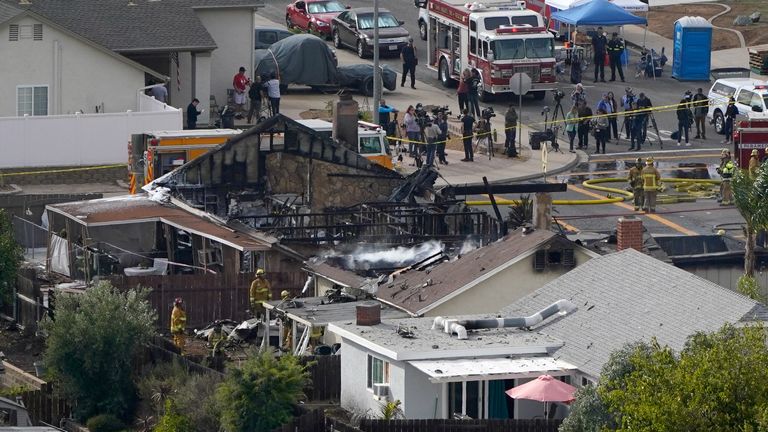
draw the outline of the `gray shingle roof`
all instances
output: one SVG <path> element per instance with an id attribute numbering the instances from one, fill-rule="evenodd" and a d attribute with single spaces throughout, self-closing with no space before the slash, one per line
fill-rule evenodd
<path id="1" fill-rule="evenodd" d="M 129 6 L 129 0 L 33 0 L 30 4 L 23 7 L 54 22 L 83 37 L 117 52 L 209 50 L 216 48 L 215 42 L 195 13 L 194 7 L 220 7 L 255 6 L 262 3 L 258 1 L 230 0 L 161 0 L 157 1 L 133 0 L 134 6 Z M 17 2 L 10 0 L 0 0 L 6 7 Z"/>
<path id="2" fill-rule="evenodd" d="M 533 310 L 538 310 L 560 299 L 567 299 L 577 304 L 578 310 L 564 317 L 546 321 L 533 329 L 566 342 L 554 356 L 575 365 L 581 370 L 596 377 L 611 353 L 626 343 L 656 337 L 659 342 L 676 350 L 682 349 L 688 336 L 698 331 L 714 331 L 726 323 L 763 320 L 768 316 L 766 308 L 753 300 L 634 250 L 629 249 L 589 261 L 502 310 L 501 316 L 526 316 Z"/>
<path id="3" fill-rule="evenodd" d="M 9 4 L 0 3 L 0 24 L 18 15 L 24 11 L 15 7 Z"/>

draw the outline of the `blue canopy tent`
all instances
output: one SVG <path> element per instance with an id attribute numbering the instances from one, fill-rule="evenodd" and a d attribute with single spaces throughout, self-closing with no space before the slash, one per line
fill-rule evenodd
<path id="1" fill-rule="evenodd" d="M 631 24 L 646 25 L 648 19 L 637 16 L 612 3 L 607 0 L 593 0 L 588 3 L 569 9 L 556 12 L 551 15 L 551 18 L 564 23 L 577 26 L 583 25 L 590 26 L 614 26 Z"/>

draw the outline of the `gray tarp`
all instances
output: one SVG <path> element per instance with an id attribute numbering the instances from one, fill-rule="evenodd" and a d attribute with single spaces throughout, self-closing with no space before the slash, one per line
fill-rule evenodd
<path id="1" fill-rule="evenodd" d="M 297 34 L 281 40 L 271 45 L 268 50 L 256 50 L 255 75 L 264 76 L 276 71 L 275 59 L 279 68 L 280 84 L 331 85 L 338 83 L 335 55 L 329 46 L 319 37 L 309 34 Z"/>
<path id="2" fill-rule="evenodd" d="M 339 84 L 345 87 L 358 88 L 362 88 L 362 83 L 368 78 L 373 76 L 373 66 L 370 64 L 355 64 L 355 65 L 338 66 Z M 383 87 L 391 91 L 396 90 L 397 73 L 387 66 L 383 65 L 383 71 L 382 75 Z"/>

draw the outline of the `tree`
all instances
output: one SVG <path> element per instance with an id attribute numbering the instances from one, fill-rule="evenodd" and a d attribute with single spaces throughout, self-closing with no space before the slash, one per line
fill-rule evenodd
<path id="1" fill-rule="evenodd" d="M 732 182 L 734 203 L 745 221 L 745 254 L 744 263 L 745 275 L 754 278 L 756 237 L 757 231 L 768 229 L 768 201 L 764 201 L 768 198 L 768 170 L 761 166 L 758 170 L 756 179 L 750 177 L 748 170 L 736 169 Z"/>
<path id="2" fill-rule="evenodd" d="M 291 419 L 293 406 L 303 394 L 303 389 L 309 378 L 306 365 L 302 365 L 296 356 L 284 355 L 276 359 L 271 351 L 266 350 L 250 356 L 239 368 L 230 369 L 224 381 L 217 390 L 216 395 L 221 415 L 221 425 L 229 432 L 268 432 Z"/>
<path id="3" fill-rule="evenodd" d="M 154 332 L 156 315 L 147 299 L 148 291 L 141 289 L 120 293 L 107 282 L 101 281 L 81 295 L 57 294 L 55 321 L 48 320 L 43 322 L 43 328 L 48 334 L 44 359 L 48 372 L 60 385 L 60 389 L 65 396 L 77 401 L 75 412 L 79 419 L 87 418 L 95 414 L 111 414 L 124 418 L 131 413 L 136 399 L 136 389 L 132 379 L 132 358 L 141 345 L 147 342 Z"/>
<path id="4" fill-rule="evenodd" d="M 9 300 L 12 293 L 12 288 L 15 284 L 20 261 L 23 257 L 21 248 L 15 240 L 12 223 L 4 210 L 0 208 L 0 305 Z"/>
<path id="5" fill-rule="evenodd" d="M 649 351 L 637 350 L 629 357 L 630 371 L 620 379 L 602 381 L 598 390 L 599 396 L 617 423 L 616 431 L 638 430 L 659 431 L 759 430 L 765 427 L 765 413 L 768 406 L 768 349 L 765 342 L 765 329 L 761 326 L 737 327 L 726 325 L 714 334 L 698 333 L 691 336 L 679 354 L 654 342 Z"/>

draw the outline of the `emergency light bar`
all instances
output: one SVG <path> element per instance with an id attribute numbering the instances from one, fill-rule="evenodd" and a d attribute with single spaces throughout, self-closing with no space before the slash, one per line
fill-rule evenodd
<path id="1" fill-rule="evenodd" d="M 496 29 L 496 33 L 499 34 L 525 33 L 537 33 L 545 31 L 545 27 L 532 27 L 528 25 L 523 26 L 502 26 Z"/>
<path id="2" fill-rule="evenodd" d="M 358 121 L 359 126 L 370 129 L 371 130 L 377 130 L 381 129 L 381 125 L 363 121 Z"/>

